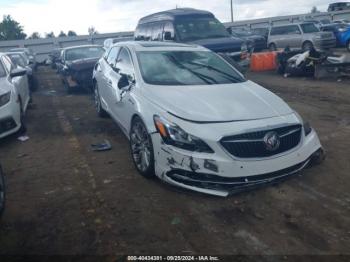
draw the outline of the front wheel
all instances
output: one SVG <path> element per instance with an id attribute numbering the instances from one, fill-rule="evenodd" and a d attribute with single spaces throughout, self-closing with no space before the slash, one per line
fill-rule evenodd
<path id="1" fill-rule="evenodd" d="M 276 44 L 272 43 L 269 45 L 269 50 L 272 51 L 276 51 L 277 49 Z"/>
<path id="2" fill-rule="evenodd" d="M 5 208 L 6 191 L 5 188 L 5 181 L 4 176 L 0 165 L 0 216 L 1 216 Z"/>
<path id="3" fill-rule="evenodd" d="M 310 42 L 305 42 L 302 47 L 302 49 L 304 52 L 309 51 L 312 49 L 313 49 L 313 44 Z"/>
<path id="4" fill-rule="evenodd" d="M 98 116 L 103 118 L 108 116 L 108 114 L 102 107 L 101 100 L 97 83 L 96 82 L 93 88 L 94 92 L 94 96 L 95 108 L 98 115 Z"/>
<path id="5" fill-rule="evenodd" d="M 130 132 L 130 148 L 133 161 L 138 172 L 143 176 L 147 178 L 154 177 L 155 174 L 154 169 L 154 153 L 152 140 L 144 124 L 140 118 L 136 117 L 132 122 L 132 126 Z"/>

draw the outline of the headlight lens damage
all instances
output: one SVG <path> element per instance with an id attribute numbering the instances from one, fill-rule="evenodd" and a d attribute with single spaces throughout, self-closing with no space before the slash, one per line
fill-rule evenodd
<path id="1" fill-rule="evenodd" d="M 187 133 L 178 126 L 156 115 L 154 117 L 154 122 L 157 130 L 160 134 L 165 144 L 171 145 L 182 149 L 191 151 L 207 153 L 215 153 L 205 142 L 198 138 L 194 136 Z"/>
<path id="2" fill-rule="evenodd" d="M 2 95 L 0 95 L 0 107 L 5 105 L 6 104 L 10 101 L 11 93 L 12 92 L 7 92 L 9 93 L 6 93 Z"/>
<path id="3" fill-rule="evenodd" d="M 311 133 L 312 129 L 309 123 L 310 122 L 304 122 L 303 125 L 304 130 L 305 134 L 305 136 L 309 135 Z"/>

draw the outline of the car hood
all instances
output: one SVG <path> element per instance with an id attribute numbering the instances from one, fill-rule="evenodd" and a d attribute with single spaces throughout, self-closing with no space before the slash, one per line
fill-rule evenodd
<path id="1" fill-rule="evenodd" d="M 197 122 L 218 122 L 241 121 L 261 119 L 285 115 L 292 113 L 293 111 L 282 99 L 260 86 L 250 81 L 234 84 L 195 86 L 159 86 L 147 85 L 143 93 L 145 97 L 169 113 L 185 120 Z"/>
<path id="2" fill-rule="evenodd" d="M 67 66 L 71 69 L 77 71 L 79 71 L 93 68 L 96 63 L 97 63 L 100 58 L 90 58 L 88 59 L 81 59 L 67 62 Z"/>
<path id="3" fill-rule="evenodd" d="M 241 51 L 241 46 L 243 42 L 241 39 L 232 37 L 224 37 L 222 38 L 217 38 L 203 39 L 189 42 L 195 44 L 206 47 L 207 48 L 215 52 Z"/>
<path id="4" fill-rule="evenodd" d="M 11 90 L 11 86 L 8 81 L 6 77 L 1 77 L 0 80 L 0 95 L 4 94 L 5 93 L 6 93 Z"/>

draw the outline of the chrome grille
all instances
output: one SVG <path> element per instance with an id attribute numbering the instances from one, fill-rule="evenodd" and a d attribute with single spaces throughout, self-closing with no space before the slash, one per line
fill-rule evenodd
<path id="1" fill-rule="evenodd" d="M 296 147 L 300 143 L 302 130 L 302 125 L 292 125 L 290 126 L 286 126 L 279 128 L 271 129 L 260 131 L 252 132 L 231 136 L 225 137 L 220 140 L 221 145 L 231 154 L 236 157 L 243 158 L 255 158 L 268 157 L 282 153 L 290 150 Z M 276 132 L 278 136 L 280 141 L 280 145 L 276 150 L 272 151 L 267 149 L 264 141 L 264 137 L 271 132 Z"/>

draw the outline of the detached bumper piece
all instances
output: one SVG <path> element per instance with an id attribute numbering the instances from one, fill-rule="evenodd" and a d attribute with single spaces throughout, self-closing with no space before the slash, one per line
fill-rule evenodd
<path id="1" fill-rule="evenodd" d="M 253 176 L 243 177 L 230 178 L 207 174 L 199 173 L 177 169 L 173 169 L 166 174 L 168 177 L 178 183 L 181 183 L 185 185 L 195 187 L 213 190 L 217 190 L 229 192 L 230 194 L 234 194 L 253 189 L 269 184 L 274 184 L 282 181 L 295 174 L 305 168 L 310 162 L 313 157 L 312 156 L 304 162 L 298 164 L 275 172 Z"/>
<path id="2" fill-rule="evenodd" d="M 13 118 L 5 118 L 7 119 L 0 120 L 0 134 L 2 134 L 11 130 L 17 127 L 16 123 Z"/>

